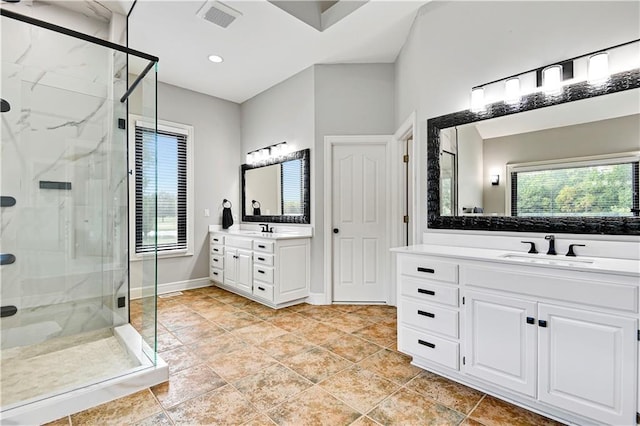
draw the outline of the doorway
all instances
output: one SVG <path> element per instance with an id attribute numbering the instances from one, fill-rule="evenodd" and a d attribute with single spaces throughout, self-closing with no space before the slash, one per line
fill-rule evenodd
<path id="1" fill-rule="evenodd" d="M 331 284 L 328 289 L 331 302 L 388 303 L 390 275 L 390 231 L 391 205 L 389 172 L 390 168 L 389 151 L 391 136 L 336 136 L 325 138 L 325 274 Z"/>

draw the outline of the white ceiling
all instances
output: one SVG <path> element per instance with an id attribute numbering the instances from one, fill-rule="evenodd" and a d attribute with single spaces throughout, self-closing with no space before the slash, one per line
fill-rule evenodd
<path id="1" fill-rule="evenodd" d="M 160 81 L 239 103 L 252 97 L 314 64 L 351 63 L 393 63 L 407 37 L 417 11 L 428 0 L 372 0 L 322 32 L 304 23 L 265 0 L 227 0 L 222 2 L 243 14 L 225 29 L 199 18 L 196 14 L 205 1 L 174 1 L 138 0 L 129 18 L 129 47 L 160 57 L 158 77 Z M 224 57 L 224 63 L 212 64 L 207 58 L 211 53 Z"/>

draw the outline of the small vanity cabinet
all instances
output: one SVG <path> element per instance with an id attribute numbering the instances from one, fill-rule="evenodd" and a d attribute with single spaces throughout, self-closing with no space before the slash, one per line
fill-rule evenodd
<path id="1" fill-rule="evenodd" d="M 309 295 L 310 275 L 310 238 L 301 236 L 263 237 L 221 232 L 210 232 L 210 278 L 216 285 L 274 308 L 284 307 L 301 302 Z"/>
<path id="2" fill-rule="evenodd" d="M 639 284 L 637 266 L 618 271 L 600 269 L 596 266 L 576 268 L 508 261 L 487 254 L 490 250 L 428 246 L 415 246 L 397 249 L 398 317 L 398 346 L 400 351 L 412 356 L 415 365 L 567 422 L 582 424 L 635 424 L 638 396 L 638 354 Z"/>

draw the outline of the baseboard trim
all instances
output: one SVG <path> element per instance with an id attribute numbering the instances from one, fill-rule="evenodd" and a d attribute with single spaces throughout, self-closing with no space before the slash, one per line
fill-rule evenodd
<path id="1" fill-rule="evenodd" d="M 326 295 L 323 293 L 310 293 L 308 297 L 305 299 L 306 303 L 313 305 L 327 305 L 326 299 Z"/>
<path id="2" fill-rule="evenodd" d="M 213 284 L 209 278 L 205 276 L 205 278 L 194 279 L 161 284 L 158 284 L 157 289 L 157 294 L 163 294 L 178 291 L 188 290 L 210 286 Z M 130 288 L 130 298 L 133 300 L 142 298 L 143 294 L 143 287 Z"/>

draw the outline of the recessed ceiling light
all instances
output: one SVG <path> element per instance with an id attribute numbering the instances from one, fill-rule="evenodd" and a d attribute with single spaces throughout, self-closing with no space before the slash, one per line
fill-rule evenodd
<path id="1" fill-rule="evenodd" d="M 221 56 L 217 55 L 211 55 L 207 58 L 212 62 L 217 63 L 222 63 L 224 60 Z"/>

